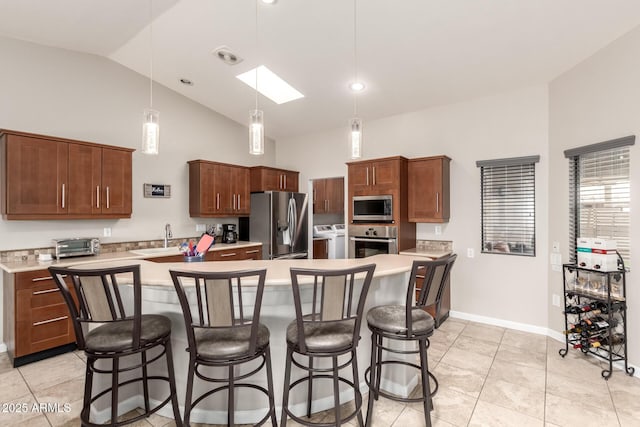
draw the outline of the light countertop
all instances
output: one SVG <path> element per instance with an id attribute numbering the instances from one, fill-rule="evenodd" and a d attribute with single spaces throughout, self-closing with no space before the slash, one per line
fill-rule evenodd
<path id="1" fill-rule="evenodd" d="M 406 250 L 400 251 L 399 255 L 404 255 L 426 257 L 435 259 L 447 256 L 453 252 L 451 251 L 441 250 L 421 249 L 414 248 Z"/>
<path id="2" fill-rule="evenodd" d="M 31 261 L 4 263 L 0 263 L 0 268 L 8 273 L 14 273 L 45 269 L 51 266 L 57 266 L 64 267 L 74 265 L 100 263 L 114 261 L 140 260 L 161 257 L 176 255 L 182 255 L 178 247 L 171 247 L 164 250 L 160 250 L 152 254 L 142 254 L 137 251 L 107 252 L 94 256 L 63 258 L 63 259 L 44 262 L 35 261 Z M 224 250 L 260 245 L 260 242 L 239 241 L 232 244 L 219 243 L 212 246 L 209 250 L 210 252 Z"/>

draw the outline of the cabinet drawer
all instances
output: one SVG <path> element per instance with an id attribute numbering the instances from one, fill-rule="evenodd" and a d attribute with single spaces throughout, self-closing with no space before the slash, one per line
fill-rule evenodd
<path id="1" fill-rule="evenodd" d="M 71 335 L 72 324 L 69 320 L 69 312 L 65 303 L 60 305 L 52 306 L 44 308 L 40 308 L 32 310 L 31 325 L 30 323 L 31 333 L 31 342 L 37 342 L 47 340 L 52 338 Z"/>
<path id="2" fill-rule="evenodd" d="M 246 248 L 244 251 L 244 259 L 251 260 L 261 260 L 262 258 L 262 251 L 261 247 L 252 247 L 250 248 Z"/>
<path id="3" fill-rule="evenodd" d="M 222 261 L 239 260 L 243 259 L 244 249 L 234 249 L 236 250 L 230 249 L 232 250 L 216 251 L 213 252 L 213 257 L 214 261 Z"/>
<path id="4" fill-rule="evenodd" d="M 16 290 L 33 289 L 43 290 L 47 288 L 53 289 L 57 287 L 53 279 L 47 270 L 36 270 L 32 271 L 16 273 L 15 280 L 15 284 Z"/>

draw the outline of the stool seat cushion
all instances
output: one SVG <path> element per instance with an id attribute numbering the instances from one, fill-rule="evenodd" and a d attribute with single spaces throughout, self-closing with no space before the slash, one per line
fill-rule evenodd
<path id="1" fill-rule="evenodd" d="M 406 306 L 402 305 L 386 305 L 371 308 L 367 314 L 367 321 L 369 326 L 386 332 L 406 335 L 407 331 L 406 320 Z M 419 308 L 412 308 L 412 328 L 413 336 L 420 335 L 430 335 L 434 332 L 435 324 L 433 317 L 425 311 Z"/>
<path id="2" fill-rule="evenodd" d="M 125 351 L 133 348 L 132 338 L 133 332 L 133 319 L 106 323 L 91 330 L 85 336 L 85 342 L 86 350 L 90 351 L 105 352 L 112 352 Z M 162 315 L 149 314 L 141 316 L 141 337 L 140 335 L 141 346 L 148 342 L 152 342 L 171 333 L 171 323 L 169 318 Z"/>
<path id="3" fill-rule="evenodd" d="M 349 349 L 354 345 L 353 340 L 355 323 L 355 319 L 348 319 L 330 322 L 304 322 L 303 326 L 304 328 L 305 343 L 309 351 L 324 352 L 337 351 L 343 349 Z M 298 331 L 297 322 L 293 321 L 288 325 L 286 335 L 288 343 L 298 346 Z"/>
<path id="4" fill-rule="evenodd" d="M 198 355 L 202 358 L 207 359 L 228 359 L 239 358 L 245 356 L 252 356 L 249 352 L 250 341 L 251 337 L 251 324 L 234 328 L 194 328 L 194 332 Z M 266 326 L 260 323 L 258 327 L 256 346 L 256 353 L 260 353 L 269 344 L 270 332 Z"/>

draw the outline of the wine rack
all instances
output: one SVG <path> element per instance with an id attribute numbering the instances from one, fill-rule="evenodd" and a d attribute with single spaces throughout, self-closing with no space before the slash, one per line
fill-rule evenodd
<path id="1" fill-rule="evenodd" d="M 560 356 L 565 357 L 570 348 L 578 349 L 586 355 L 593 355 L 608 362 L 608 368 L 603 370 L 601 375 L 607 381 L 613 373 L 613 362 L 623 362 L 625 372 L 632 377 L 635 369 L 628 366 L 627 355 L 627 337 L 626 270 L 623 263 L 619 270 L 611 271 L 603 271 L 584 268 L 573 264 L 563 264 L 563 279 L 565 334 L 565 347 L 559 350 Z"/>

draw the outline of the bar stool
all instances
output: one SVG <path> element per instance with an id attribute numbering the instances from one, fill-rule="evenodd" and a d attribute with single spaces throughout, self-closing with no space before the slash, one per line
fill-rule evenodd
<path id="1" fill-rule="evenodd" d="M 83 407 L 81 411 L 80 418 L 83 426 L 104 426 L 90 421 L 91 404 L 103 396 L 111 393 L 111 413 L 110 426 L 120 426 L 133 423 L 149 416 L 171 401 L 176 425 L 182 426 L 178 405 L 171 348 L 171 321 L 166 316 L 141 313 L 141 296 L 140 265 L 131 265 L 122 267 L 95 269 L 83 269 L 50 267 L 49 270 L 57 285 L 69 309 L 73 324 L 78 348 L 84 351 L 87 358 Z M 142 382 L 144 397 L 144 413 L 125 421 L 118 421 L 118 389 L 134 382 Z M 167 382 L 169 387 L 169 397 L 151 409 L 149 399 L 150 381 L 160 381 Z M 109 374 L 113 378 L 110 387 L 92 396 L 94 374 Z M 133 315 L 128 315 L 125 309 L 119 283 L 133 286 Z M 163 356 L 165 356 L 168 376 L 148 375 L 148 366 Z M 120 382 L 119 373 L 131 371 L 141 368 L 142 376 Z M 121 365 L 121 359 L 140 354 L 140 363 L 131 366 L 129 360 Z M 99 360 L 111 360 L 112 366 L 110 370 L 95 365 Z M 149 356 L 148 352 L 162 346 L 160 353 Z M 65 276 L 70 279 L 74 292 L 70 291 Z M 90 330 L 85 334 L 85 328 Z M 89 328 L 90 323 L 95 327 Z"/>
<path id="2" fill-rule="evenodd" d="M 288 325 L 286 333 L 287 349 L 281 423 L 282 427 L 286 427 L 287 415 L 298 423 L 307 426 L 339 426 L 357 416 L 359 425 L 363 426 L 362 407 L 362 397 L 359 387 L 356 347 L 360 338 L 360 326 L 366 298 L 375 268 L 375 263 L 359 267 L 337 270 L 318 270 L 290 268 L 296 319 Z M 307 417 L 311 416 L 312 386 L 315 379 L 332 379 L 335 421 L 331 423 L 314 423 L 293 414 L 289 407 L 290 390 L 306 382 L 307 386 Z M 355 400 L 355 410 L 343 418 L 341 414 L 340 383 L 346 384 L 353 389 Z M 292 365 L 306 371 L 307 375 L 291 383 L 291 369 Z M 314 366 L 314 358 L 325 358 L 331 360 L 331 368 Z M 339 375 L 339 370 L 352 366 L 352 381 Z M 296 360 L 295 355 L 306 358 L 306 364 L 301 360 Z M 341 356 L 345 356 L 348 360 L 337 360 Z"/>
<path id="3" fill-rule="evenodd" d="M 423 402 L 426 426 L 431 427 L 430 412 L 432 408 L 432 398 L 437 391 L 438 383 L 435 377 L 428 369 L 427 349 L 429 345 L 428 339 L 433 333 L 435 326 L 434 318 L 424 310 L 426 306 L 434 305 L 438 306 L 457 255 L 453 254 L 449 257 L 436 260 L 417 260 L 413 262 L 406 298 L 406 305 L 388 305 L 371 308 L 367 314 L 367 324 L 372 333 L 371 365 L 365 372 L 365 380 L 369 386 L 368 408 L 366 426 L 370 426 L 372 422 L 374 401 L 380 396 L 400 402 Z M 421 372 L 422 396 L 415 398 L 396 396 L 380 388 L 382 369 L 383 365 L 406 365 L 417 369 Z M 382 351 L 403 355 L 418 354 L 420 365 L 402 360 L 382 360 Z M 419 350 L 409 350 L 390 347 L 391 343 L 383 344 L 383 338 L 392 341 L 417 342 Z M 414 295 L 416 291 L 416 281 L 424 271 L 424 280 L 414 302 Z M 429 377 L 435 384 L 434 390 L 430 391 Z"/>
<path id="4" fill-rule="evenodd" d="M 228 272 L 202 272 L 170 271 L 171 276 L 183 311 L 188 341 L 189 363 L 184 415 L 184 425 L 189 426 L 191 412 L 194 407 L 208 397 L 220 391 L 228 390 L 227 407 L 227 424 L 233 427 L 235 415 L 235 390 L 239 388 L 247 388 L 260 391 L 268 397 L 269 408 L 266 414 L 256 425 L 263 425 L 270 417 L 273 427 L 277 426 L 275 409 L 269 339 L 270 335 L 269 329 L 259 321 L 266 274 L 266 269 Z M 220 385 L 205 392 L 193 400 L 194 375 L 203 380 Z M 248 382 L 241 382 L 260 371 L 266 365 L 267 388 Z M 258 366 L 245 373 L 235 374 L 235 367 L 262 358 Z M 218 377 L 209 372 L 201 372 L 200 367 L 212 367 L 225 368 L 227 375 Z M 185 289 L 195 289 L 196 304 L 190 304 Z M 246 292 L 255 290 L 255 300 L 250 297 Z"/>

